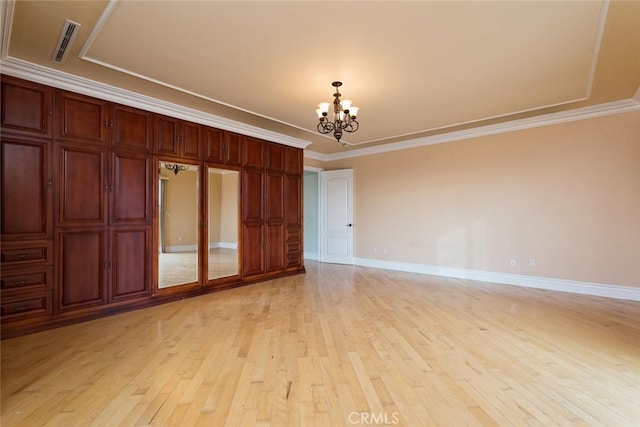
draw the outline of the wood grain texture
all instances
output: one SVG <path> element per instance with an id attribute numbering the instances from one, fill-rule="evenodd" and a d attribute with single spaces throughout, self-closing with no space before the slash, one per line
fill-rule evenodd
<path id="1" fill-rule="evenodd" d="M 245 425 L 298 426 L 383 425 L 554 425 L 627 426 L 640 425 L 640 303 L 357 267 L 308 263 L 306 275 L 292 276 L 8 340 L 2 342 L 2 426 L 24 426 Z"/>

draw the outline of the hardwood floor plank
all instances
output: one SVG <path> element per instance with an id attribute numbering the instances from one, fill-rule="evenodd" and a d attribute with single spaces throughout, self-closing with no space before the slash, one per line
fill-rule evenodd
<path id="1" fill-rule="evenodd" d="M 375 425 L 396 420 L 398 425 L 538 425 L 640 426 L 640 303 L 358 267 L 308 263 L 307 273 L 2 341 L 1 413 L 3 426 L 204 425 L 326 426 Z"/>

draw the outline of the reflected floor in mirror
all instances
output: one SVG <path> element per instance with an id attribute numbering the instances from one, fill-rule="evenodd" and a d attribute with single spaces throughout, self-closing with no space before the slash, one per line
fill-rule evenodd
<path id="1" fill-rule="evenodd" d="M 209 249 L 208 270 L 208 278 L 213 279 L 221 277 L 225 277 L 235 275 L 239 273 L 238 264 L 238 254 L 236 249 L 218 248 Z"/>
<path id="2" fill-rule="evenodd" d="M 197 275 L 197 252 L 176 252 L 174 253 L 159 253 L 159 288 L 164 288 L 176 285 L 194 282 L 198 280 Z M 209 250 L 209 265 L 208 278 L 210 279 L 234 275 L 238 273 L 237 250 L 233 249 L 216 248 Z"/>

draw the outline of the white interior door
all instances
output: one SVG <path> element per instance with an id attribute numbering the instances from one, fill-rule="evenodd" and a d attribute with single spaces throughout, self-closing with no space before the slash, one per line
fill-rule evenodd
<path id="1" fill-rule="evenodd" d="M 353 171 L 349 169 L 342 170 L 326 171 L 320 172 L 320 190 L 321 210 L 320 233 L 320 261 L 325 262 L 345 264 L 353 264 Z"/>

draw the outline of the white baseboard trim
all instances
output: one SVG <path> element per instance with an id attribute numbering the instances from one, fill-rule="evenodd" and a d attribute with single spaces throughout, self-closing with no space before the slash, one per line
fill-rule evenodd
<path id="1" fill-rule="evenodd" d="M 219 248 L 228 249 L 238 249 L 238 247 L 237 243 L 223 242 L 209 242 L 208 248 L 211 249 Z"/>
<path id="2" fill-rule="evenodd" d="M 304 258 L 307 259 L 311 260 L 318 261 L 319 257 L 318 258 L 318 253 L 314 252 L 309 252 L 305 251 L 304 254 Z"/>
<path id="3" fill-rule="evenodd" d="M 173 246 L 168 246 L 165 248 L 167 253 L 172 253 L 189 252 L 193 252 L 197 251 L 197 245 L 171 245 Z"/>
<path id="4" fill-rule="evenodd" d="M 355 265 L 438 276 L 471 280 L 557 291 L 635 301 L 640 301 L 640 287 L 635 287 L 552 278 L 477 270 L 401 262 L 362 258 L 355 258 Z"/>

